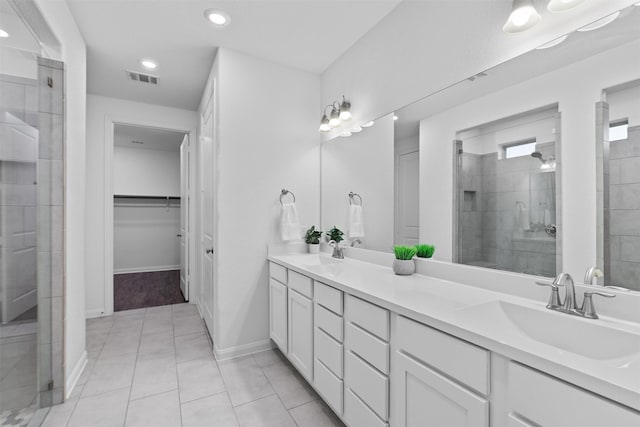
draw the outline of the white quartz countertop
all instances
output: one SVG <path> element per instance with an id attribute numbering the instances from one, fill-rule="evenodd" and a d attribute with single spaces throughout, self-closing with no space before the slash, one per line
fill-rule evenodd
<path id="1" fill-rule="evenodd" d="M 546 302 L 541 302 L 423 275 L 401 276 L 395 275 L 390 267 L 352 259 L 336 260 L 325 254 L 293 254 L 289 255 L 270 255 L 269 260 L 350 294 L 509 358 L 537 369 L 637 410 L 640 410 L 640 324 L 604 317 L 596 320 L 586 319 L 570 316 L 580 323 L 573 323 L 581 333 L 566 337 L 566 341 L 588 349 L 593 346 L 592 358 L 563 349 L 564 336 L 560 339 L 558 345 L 550 345 L 532 338 L 498 316 L 494 318 L 484 315 L 483 307 L 490 305 L 512 304 L 541 313 L 552 329 L 555 321 L 561 322 L 569 315 L 545 309 Z M 628 343 L 632 356 L 618 357 L 607 353 L 607 339 L 596 341 L 589 334 L 590 328 L 598 328 L 602 338 L 602 332 L 611 332 L 611 336 L 631 337 Z"/>

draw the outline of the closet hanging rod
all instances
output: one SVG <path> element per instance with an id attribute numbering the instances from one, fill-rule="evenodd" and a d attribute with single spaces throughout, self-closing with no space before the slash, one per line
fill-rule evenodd
<path id="1" fill-rule="evenodd" d="M 130 199 L 144 199 L 165 200 L 179 200 L 182 198 L 178 196 L 147 196 L 139 195 L 141 196 L 133 195 L 119 195 L 115 194 L 113 198 Z"/>

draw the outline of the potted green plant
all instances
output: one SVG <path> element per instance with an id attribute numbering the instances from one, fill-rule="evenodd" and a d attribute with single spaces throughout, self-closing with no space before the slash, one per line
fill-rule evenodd
<path id="1" fill-rule="evenodd" d="M 338 243 L 343 240 L 344 240 L 342 236 L 344 235 L 344 233 L 334 225 L 335 226 L 325 233 L 325 234 L 328 240 L 329 241 L 333 241 L 332 240 Z"/>
<path id="2" fill-rule="evenodd" d="M 417 253 L 417 257 L 422 258 L 431 258 L 433 255 L 435 251 L 435 247 L 433 245 L 423 244 L 418 244 L 417 246 L 416 244 Z"/>
<path id="3" fill-rule="evenodd" d="M 415 271 L 415 263 L 413 259 L 417 252 L 416 247 L 406 246 L 394 246 L 395 259 L 393 263 L 393 270 L 396 275 L 412 275 Z"/>
<path id="4" fill-rule="evenodd" d="M 305 233 L 305 242 L 308 244 L 309 252 L 315 254 L 319 253 L 319 245 L 322 234 L 321 230 L 315 230 L 315 226 L 311 226 Z"/>

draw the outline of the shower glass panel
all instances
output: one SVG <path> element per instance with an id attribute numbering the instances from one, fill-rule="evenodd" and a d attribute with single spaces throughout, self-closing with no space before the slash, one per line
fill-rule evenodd
<path id="1" fill-rule="evenodd" d="M 503 119 L 474 128 L 458 132 L 455 148 L 456 159 L 455 170 L 456 193 L 455 198 L 456 233 L 454 238 L 455 258 L 457 263 L 548 277 L 555 276 L 560 267 L 559 252 L 559 199 L 557 182 L 560 163 L 557 154 L 559 150 L 558 115 L 557 108 L 553 107 Z"/>

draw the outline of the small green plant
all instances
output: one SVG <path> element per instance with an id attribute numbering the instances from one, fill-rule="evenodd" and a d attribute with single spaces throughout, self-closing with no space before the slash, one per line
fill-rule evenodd
<path id="1" fill-rule="evenodd" d="M 320 230 L 316 230 L 315 227 L 316 226 L 312 226 L 306 231 L 305 236 L 305 242 L 308 244 L 319 244 L 320 242 L 320 237 L 322 236 L 322 232 Z"/>
<path id="2" fill-rule="evenodd" d="M 335 226 L 325 233 L 329 241 L 333 240 L 337 243 L 338 243 L 343 240 L 344 240 L 342 236 L 344 235 L 344 233 L 334 225 Z"/>
<path id="3" fill-rule="evenodd" d="M 394 250 L 396 259 L 401 260 L 410 260 L 416 255 L 417 251 L 418 250 L 414 247 L 406 246 L 394 246 Z"/>
<path id="4" fill-rule="evenodd" d="M 417 256 L 421 258 L 431 258 L 433 255 L 435 251 L 435 247 L 432 245 L 423 244 L 419 244 L 417 245 L 416 246 L 417 252 Z"/>

